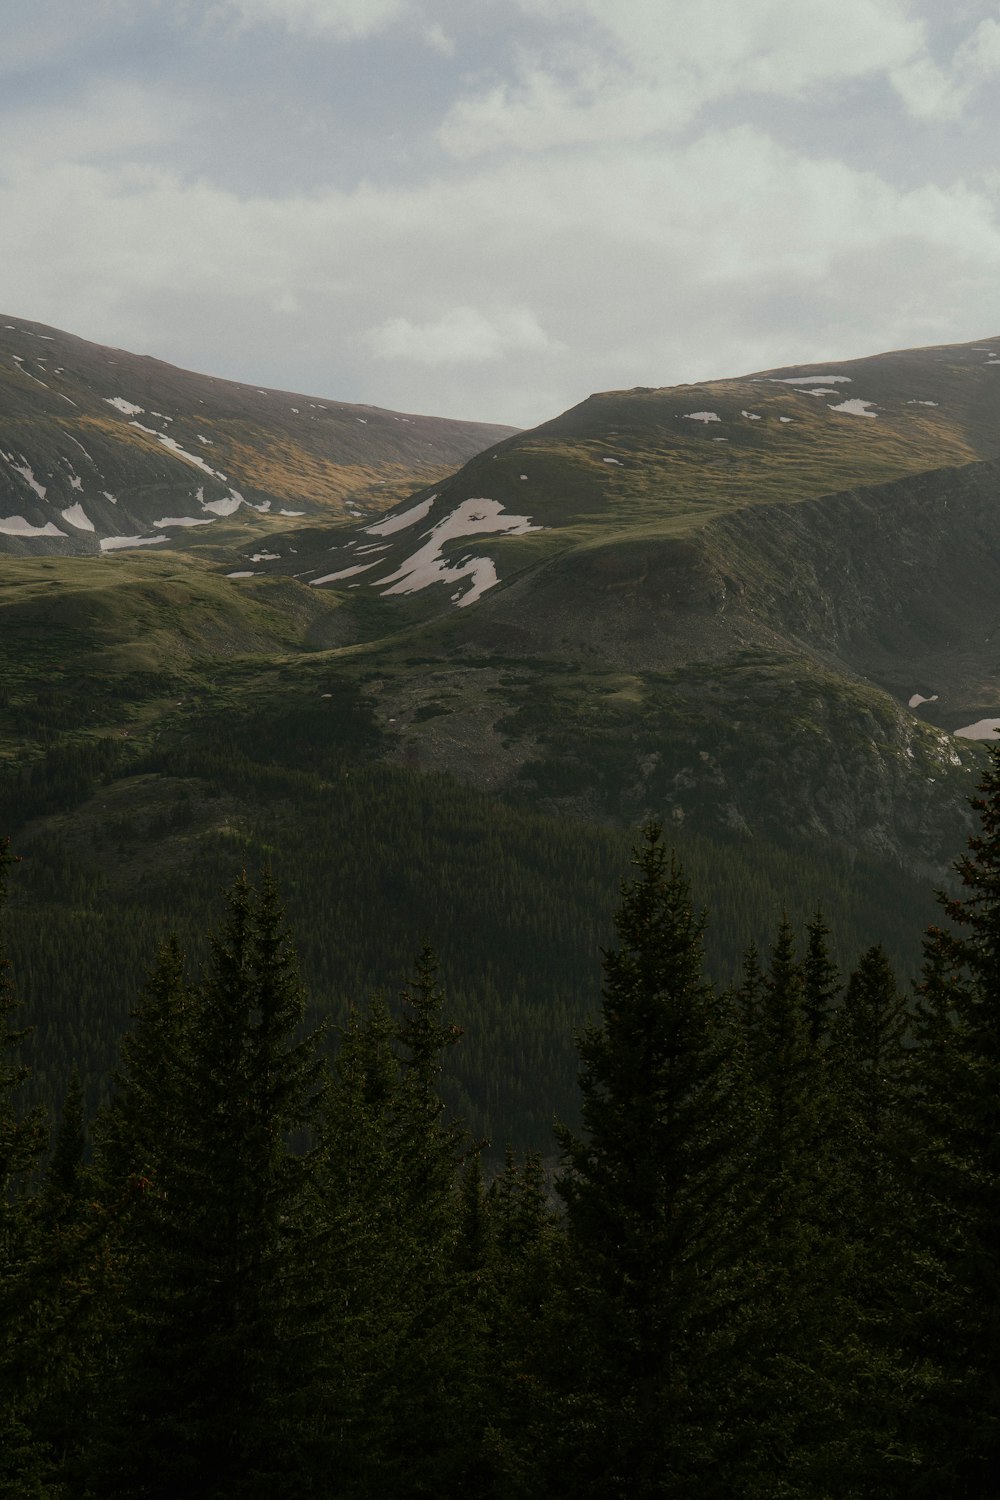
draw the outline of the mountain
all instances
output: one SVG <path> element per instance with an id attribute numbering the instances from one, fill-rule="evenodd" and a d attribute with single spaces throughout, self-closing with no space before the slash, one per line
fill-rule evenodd
<path id="1" fill-rule="evenodd" d="M 47 536 L 0 567 L 0 818 L 24 859 L 13 937 L 54 1079 L 64 1038 L 82 1029 L 96 1090 L 153 942 L 169 922 L 196 949 L 204 909 L 235 867 L 272 862 L 286 892 L 318 1010 L 337 1016 L 360 990 L 398 984 L 410 954 L 430 939 L 468 1037 L 457 1100 L 492 1137 L 539 1140 L 552 1111 L 571 1108 L 575 1062 L 569 1038 L 598 999 L 599 955 L 633 828 L 650 815 L 664 821 L 714 919 L 708 938 L 714 974 L 728 980 L 749 937 L 766 946 L 782 906 L 797 923 L 823 905 L 842 963 L 882 938 L 903 974 L 914 970 L 921 929 L 970 825 L 967 805 L 986 758 L 976 738 L 1000 712 L 995 633 L 1000 581 L 1000 338 L 674 388 L 602 393 L 528 433 L 507 434 L 448 473 L 416 477 L 404 498 L 350 519 L 330 501 L 236 511 L 205 528 L 168 528 L 171 544 L 96 557 L 56 555 Z M 232 455 L 265 452 L 275 430 L 234 415 L 146 433 L 151 411 L 182 418 L 182 407 L 136 383 L 144 361 L 113 390 L 91 376 L 89 418 L 139 448 L 137 497 L 152 459 L 193 479 L 164 436 L 194 456 L 198 435 L 227 450 L 219 482 L 259 504 Z M 24 488 L 30 423 L 2 446 Z M 308 495 L 310 470 L 302 447 L 285 475 L 296 495 Z M 189 376 L 220 403 L 245 389 Z M 19 392 L 56 371 L 13 370 Z M 38 929 L 48 936 L 45 964 L 27 956 Z M 38 430 L 68 438 L 69 429 L 46 414 Z M 168 517 L 156 501 L 143 524 Z"/>
<path id="2" fill-rule="evenodd" d="M 420 482 L 445 474 L 477 451 L 511 432 L 510 428 L 405 414 L 249 386 L 180 370 L 158 360 L 96 345 L 41 324 L 0 316 L 0 547 L 12 553 L 92 553 L 155 545 L 187 548 L 206 543 L 202 528 L 211 528 L 211 545 L 231 545 L 237 537 L 265 538 L 276 522 L 297 516 L 331 519 L 376 512 Z"/>
<path id="3" fill-rule="evenodd" d="M 423 491 L 390 519 L 344 535 L 336 561 L 366 566 L 364 585 L 390 593 L 415 593 L 436 580 L 436 570 L 460 607 L 474 602 L 488 585 L 481 569 L 457 578 L 429 555 L 410 565 L 411 537 L 433 528 L 449 556 L 463 537 L 533 533 L 532 540 L 500 544 L 504 579 L 568 550 L 578 554 L 580 568 L 602 571 L 609 559 L 595 555 L 605 546 L 686 537 L 701 532 L 708 523 L 763 505 L 795 503 L 999 456 L 1000 338 L 984 344 L 906 351 L 851 362 L 769 371 L 737 379 L 661 390 L 640 389 L 595 395 L 561 416 L 476 456 L 448 481 Z"/>
<path id="4" fill-rule="evenodd" d="M 1000 338 L 979 343 L 893 353 L 855 361 L 770 371 L 702 386 L 599 394 L 537 429 L 507 439 L 377 521 L 346 530 L 315 554 L 299 536 L 293 571 L 319 592 L 337 594 L 360 619 L 362 599 L 398 640 L 365 651 L 378 656 L 381 702 L 405 764 L 438 767 L 559 811 L 633 821 L 652 811 L 714 834 L 731 832 L 860 844 L 928 874 L 941 868 L 956 837 L 956 809 L 980 754 L 970 740 L 947 733 L 1000 714 L 994 641 L 1000 565 L 997 495 L 1000 472 Z M 263 575 L 292 571 L 279 536 Z M 408 666 L 417 640 L 436 672 L 415 673 Z"/>

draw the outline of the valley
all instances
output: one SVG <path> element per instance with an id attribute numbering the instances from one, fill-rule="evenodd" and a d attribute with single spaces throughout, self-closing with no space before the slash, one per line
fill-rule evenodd
<path id="1" fill-rule="evenodd" d="M 572 1110 L 572 1032 L 598 1002 L 599 950 L 636 826 L 662 819 L 713 919 L 708 948 L 715 976 L 730 980 L 749 935 L 766 948 L 782 908 L 801 926 L 821 904 L 843 964 L 881 937 L 904 977 L 916 970 L 920 932 L 971 824 L 967 803 L 987 759 L 982 740 L 954 733 L 1000 714 L 996 603 L 1000 596 L 1000 339 L 753 375 L 703 386 L 601 393 L 526 434 L 310 402 L 256 392 L 176 371 L 81 344 L 53 331 L 51 355 L 3 363 L 1 509 L 27 522 L 0 535 L 0 753 L 4 757 L 3 818 L 24 861 L 10 915 L 23 988 L 45 1035 L 43 1082 L 56 1093 L 71 1037 L 83 1038 L 95 1096 L 154 937 L 170 922 L 196 953 L 203 908 L 239 865 L 275 865 L 318 1013 L 336 1018 L 360 991 L 396 984 L 422 940 L 432 941 L 467 1036 L 459 1101 L 493 1139 L 537 1140 L 554 1108 Z M 87 409 L 94 466 L 129 504 L 127 526 L 87 499 L 83 460 L 67 465 L 65 396 Z M 27 959 L 40 920 L 51 935 L 52 960 Z M 114 406 L 102 359 L 118 359 Z M 176 414 L 145 433 L 149 412 Z M 96 529 L 73 527 L 76 504 Z"/>

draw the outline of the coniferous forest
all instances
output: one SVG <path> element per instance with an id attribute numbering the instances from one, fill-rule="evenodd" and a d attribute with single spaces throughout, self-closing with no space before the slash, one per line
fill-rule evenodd
<path id="1" fill-rule="evenodd" d="M 307 1003 L 274 879 L 237 879 L 195 971 L 174 938 L 152 955 L 105 1107 L 87 1120 L 79 1081 L 71 1080 L 55 1122 L 27 1102 L 31 1041 L 21 1025 L 13 969 L 0 952 L 0 1496 L 240 1500 L 276 1497 L 684 1500 L 853 1500 L 853 1496 L 985 1500 L 996 1494 L 1000 1438 L 1000 751 L 992 751 L 957 889 L 928 935 L 916 992 L 904 994 L 880 945 L 839 974 L 820 913 L 801 944 L 785 919 L 764 951 L 748 941 L 739 982 L 723 991 L 706 980 L 702 959 L 706 919 L 657 825 L 644 829 L 605 955 L 601 1012 L 579 1037 L 579 1125 L 557 1128 L 555 1173 L 537 1152 L 492 1154 L 442 1103 L 442 1086 L 464 1042 L 427 949 L 396 1004 L 377 995 L 355 1007 L 333 1042 L 307 1025 Z M 8 844 L 0 845 L 0 901 L 18 872 Z"/>

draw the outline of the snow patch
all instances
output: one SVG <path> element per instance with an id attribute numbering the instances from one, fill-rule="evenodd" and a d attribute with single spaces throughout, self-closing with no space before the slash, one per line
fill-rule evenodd
<path id="1" fill-rule="evenodd" d="M 925 400 L 911 399 L 906 402 L 906 404 L 914 404 L 929 407 L 935 407 L 940 406 L 938 402 L 930 400 Z"/>
<path id="2" fill-rule="evenodd" d="M 47 489 L 36 480 L 32 470 L 22 454 L 22 462 L 19 464 L 15 462 L 12 454 L 8 454 L 0 450 L 0 454 L 14 471 L 19 473 L 32 490 L 37 494 L 40 499 L 45 500 Z"/>
<path id="3" fill-rule="evenodd" d="M 875 404 L 870 401 L 854 398 L 828 408 L 831 411 L 877 419 L 877 413 L 867 409 Z"/>
<path id="4" fill-rule="evenodd" d="M 746 410 L 742 410 L 741 415 L 746 419 L 752 421 L 759 421 L 763 418 L 759 415 Z"/>
<path id="5" fill-rule="evenodd" d="M 198 456 L 190 453 L 183 449 L 178 442 L 167 434 L 157 433 L 158 441 L 176 456 L 189 462 L 208 474 L 226 481 L 226 476 L 218 471 L 213 470 L 205 461 Z"/>
<path id="6" fill-rule="evenodd" d="M 773 377 L 772 382 L 799 386 L 825 384 L 851 383 L 853 378 L 840 375 L 821 374 L 823 375 L 802 375 L 791 377 Z"/>
<path id="7" fill-rule="evenodd" d="M 255 570 L 238 570 L 226 574 L 225 576 L 229 578 L 248 578 L 256 575 Z"/>
<path id="8" fill-rule="evenodd" d="M 704 423 L 721 421 L 720 417 L 717 413 L 710 411 L 701 411 L 692 413 L 682 414 L 684 419 L 699 421 Z"/>
<path id="9" fill-rule="evenodd" d="M 427 516 L 438 495 L 434 494 L 426 500 L 419 502 L 408 510 L 379 522 L 372 524 L 363 529 L 367 535 L 388 536 L 407 528 Z"/>
<path id="10" fill-rule="evenodd" d="M 279 560 L 281 555 L 276 553 L 264 552 L 251 555 L 249 559 L 252 562 L 259 562 L 267 560 Z"/>
<path id="11" fill-rule="evenodd" d="M 123 537 L 102 538 L 99 544 L 102 552 L 114 551 L 164 543 L 169 539 L 165 537 L 143 537 L 137 536 Z"/>
<path id="12" fill-rule="evenodd" d="M 974 723 L 955 730 L 954 736 L 973 740 L 991 740 L 1000 728 L 1000 718 L 981 719 Z"/>
<path id="13" fill-rule="evenodd" d="M 33 375 L 23 367 L 23 357 L 15 354 L 12 357 L 21 373 L 47 389 L 51 388 L 37 377 Z M 64 397 L 62 398 L 68 400 L 69 398 Z"/>
<path id="14" fill-rule="evenodd" d="M 117 497 L 110 492 L 103 491 L 102 494 L 110 503 L 115 504 L 119 503 Z"/>
<path id="15" fill-rule="evenodd" d="M 792 423 L 794 419 L 787 416 L 779 416 L 778 421 L 785 424 Z"/>
<path id="16" fill-rule="evenodd" d="M 94 525 L 84 510 L 82 504 L 77 503 L 62 510 L 61 514 L 65 521 L 78 529 L 91 532 L 95 531 Z"/>
<path id="17" fill-rule="evenodd" d="M 294 510 L 282 508 L 278 513 L 283 516 L 288 517 L 302 517 L 306 512 L 299 510 Z"/>
<path id="18" fill-rule="evenodd" d="M 104 398 L 105 402 L 118 410 L 124 415 L 137 416 L 143 414 L 144 408 L 128 401 L 120 396 Z"/>
<path id="19" fill-rule="evenodd" d="M 183 517 L 167 517 L 156 520 L 152 523 L 155 528 L 160 529 L 168 527 L 186 527 L 212 524 L 212 517 L 195 518 L 188 516 Z"/>
<path id="20" fill-rule="evenodd" d="M 611 457 L 605 457 L 601 460 L 605 463 L 609 465 L 624 466 L 621 460 Z"/>
<path id="21" fill-rule="evenodd" d="M 914 693 L 908 701 L 908 708 L 913 709 L 925 703 L 932 703 L 938 701 L 939 695 L 935 694 L 930 697 L 925 697 L 918 693 Z"/>
<path id="22" fill-rule="evenodd" d="M 214 513 L 219 516 L 225 517 L 233 514 L 243 502 L 241 497 L 231 491 L 229 495 L 218 500 L 203 502 L 203 509 Z"/>
<path id="23" fill-rule="evenodd" d="M 17 515 L 4 518 L 0 518 L 0 534 L 19 536 L 64 536 L 67 534 L 50 522 L 40 526 L 34 525 L 21 516 Z"/>
<path id="24" fill-rule="evenodd" d="M 455 566 L 446 563 L 440 551 L 445 541 L 470 536 L 502 533 L 521 534 L 542 529 L 523 516 L 505 515 L 502 503 L 486 498 L 471 498 L 461 503 L 455 510 L 432 529 L 425 543 L 393 573 L 378 581 L 383 595 L 415 593 L 436 582 L 456 583 L 463 579 L 471 579 L 471 584 L 455 602 L 461 607 L 466 607 L 499 582 L 494 562 L 488 558 L 467 557 Z"/>
<path id="25" fill-rule="evenodd" d="M 315 586 L 336 581 L 362 573 L 378 565 L 382 559 L 373 559 L 367 562 L 344 569 L 310 580 L 310 585 Z"/>

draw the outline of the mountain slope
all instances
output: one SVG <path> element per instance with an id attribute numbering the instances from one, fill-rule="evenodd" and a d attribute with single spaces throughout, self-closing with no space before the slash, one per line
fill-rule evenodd
<path id="1" fill-rule="evenodd" d="M 561 812 L 631 821 L 654 812 L 722 837 L 735 833 L 863 845 L 937 879 L 963 833 L 965 797 L 982 759 L 978 746 L 945 733 L 1000 712 L 1000 685 L 993 640 L 1000 585 L 1000 339 L 668 390 L 613 393 L 591 398 L 553 422 L 506 440 L 378 520 L 325 538 L 322 553 L 270 559 L 258 572 L 290 571 L 361 618 L 365 600 L 383 638 L 353 648 L 353 670 L 378 677 L 380 714 L 404 765 L 438 768 Z"/>
<path id="2" fill-rule="evenodd" d="M 296 562 L 297 574 L 320 586 L 363 587 L 384 595 L 421 594 L 437 582 L 425 604 L 430 611 L 476 602 L 488 587 L 571 547 L 598 547 L 631 532 L 637 540 L 686 536 L 709 520 L 751 506 L 791 503 L 1000 455 L 1000 342 L 999 338 L 981 343 L 892 353 L 855 361 L 774 371 L 696 386 L 603 393 L 531 431 L 516 435 L 472 459 L 454 477 L 421 492 L 391 517 L 338 538 L 334 551 Z"/>
<path id="3" fill-rule="evenodd" d="M 566 951 L 595 942 L 612 844 L 644 817 L 657 816 L 705 875 L 700 891 L 718 922 L 719 974 L 729 978 L 747 936 L 767 944 L 769 914 L 825 908 L 836 920 L 844 962 L 885 933 L 908 968 L 950 861 L 963 846 L 984 747 L 954 730 L 1000 715 L 1000 660 L 994 648 L 1000 580 L 1000 340 L 679 388 L 598 395 L 532 432 L 512 435 L 374 517 L 276 519 L 266 541 L 220 518 L 206 544 L 86 557 L 8 558 L 0 585 L 0 753 L 10 774 L 3 811 L 25 863 L 24 931 L 44 919 L 72 977 L 94 929 L 110 954 L 127 906 L 131 932 L 110 1000 L 91 986 L 103 1036 L 92 1065 L 99 1076 L 145 960 L 141 941 L 175 905 L 188 931 L 230 861 L 274 862 L 308 918 L 306 943 L 321 1005 L 333 1009 L 370 984 L 394 984 L 411 939 L 439 941 L 465 1024 L 488 1037 L 462 1087 L 540 1122 L 572 1081 L 571 1035 L 594 994 L 570 966 Z M 76 990 L 53 972 L 63 1012 L 74 1014 Z M 504 1058 L 501 1081 L 482 1082 L 491 1059 Z M 463 972 L 464 940 L 477 945 L 476 963 Z"/>
<path id="4" fill-rule="evenodd" d="M 338 518 L 361 506 L 376 512 L 426 479 L 447 473 L 471 455 L 510 432 L 509 428 L 411 415 L 252 387 L 180 370 L 159 361 L 96 345 L 44 325 L 0 316 L 0 546 L 6 551 L 91 553 L 143 545 L 191 546 L 206 527 L 216 535 L 266 534 L 277 517 Z"/>

